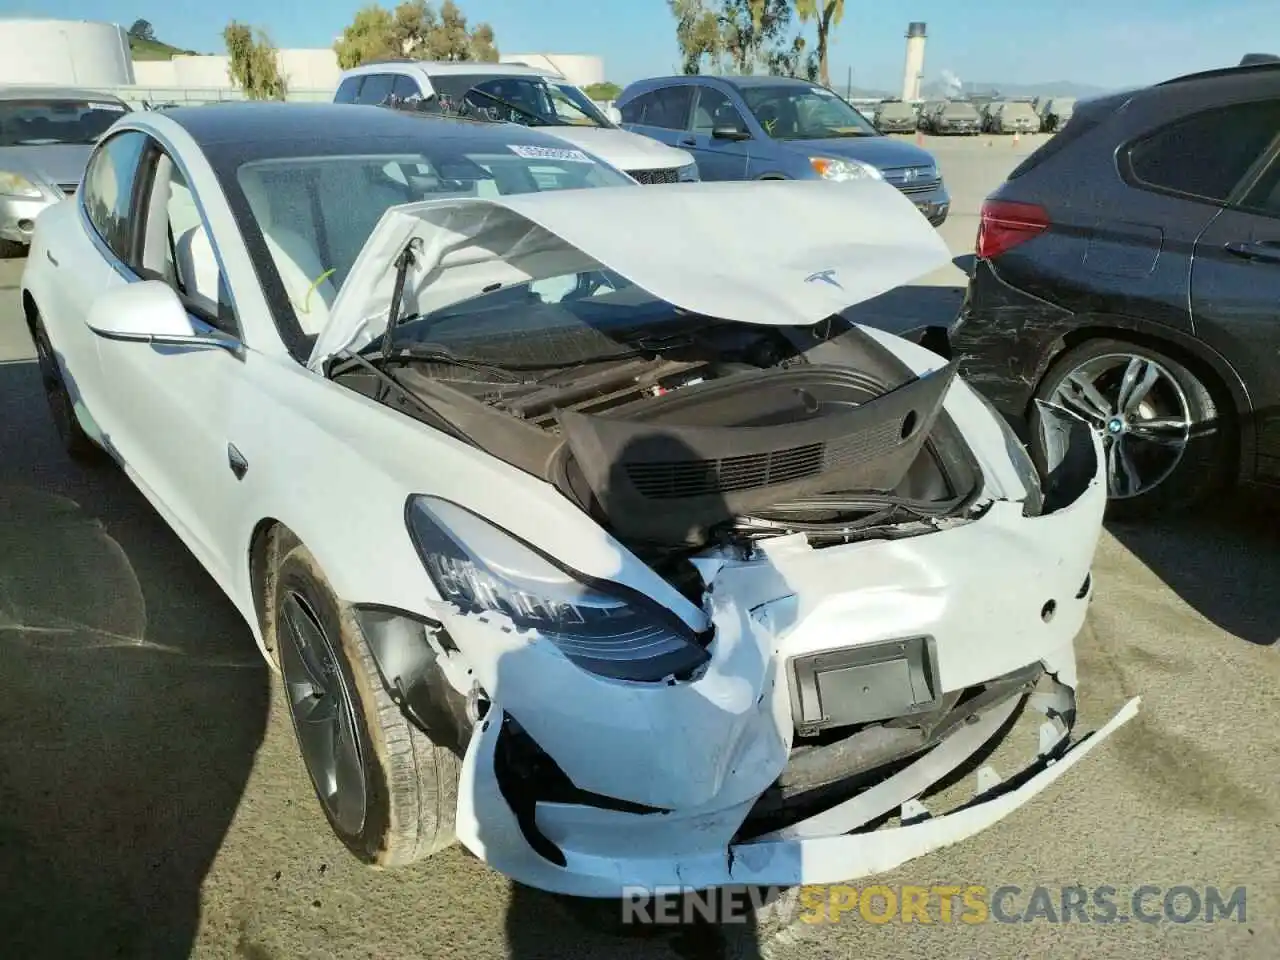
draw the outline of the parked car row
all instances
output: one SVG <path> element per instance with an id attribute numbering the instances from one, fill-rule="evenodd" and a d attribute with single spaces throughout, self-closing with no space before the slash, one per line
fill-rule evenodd
<path id="1" fill-rule="evenodd" d="M 570 136 L 597 136 L 603 153 L 631 143 L 603 116 L 570 123 L 549 79 L 469 74 L 452 110 L 429 116 L 448 75 L 433 72 L 394 109 L 351 103 L 239 103 L 123 113 L 97 136 L 75 194 L 39 214 L 20 292 L 52 418 L 68 455 L 119 464 L 231 599 L 281 683 L 305 765 L 328 824 L 358 859 L 387 867 L 423 859 L 457 842 L 520 883 L 578 896 L 617 897 L 630 887 L 792 886 L 852 880 L 968 838 L 1032 800 L 1137 713 L 1136 698 L 1091 736 L 1076 733 L 1075 638 L 1085 620 L 1107 492 L 1103 442 L 1077 414 L 1038 407 L 1035 454 L 937 351 L 848 319 L 852 308 L 951 263 L 950 251 L 926 217 L 945 213 L 946 195 L 930 155 L 885 137 L 824 86 L 765 78 L 664 78 L 630 88 L 619 101 L 624 122 L 696 157 L 704 181 L 644 183 Z M 954 811 L 926 793 L 1004 743 L 1024 768 L 983 776 Z M 339 98 L 362 99 L 407 75 L 372 64 Z M 1011 722 L 1024 708 L 1041 715 L 1028 728 Z"/>

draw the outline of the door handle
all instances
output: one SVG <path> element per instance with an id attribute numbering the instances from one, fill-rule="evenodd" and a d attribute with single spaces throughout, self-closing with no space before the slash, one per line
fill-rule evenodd
<path id="1" fill-rule="evenodd" d="M 1228 253 L 1239 258 L 1250 261 L 1259 262 L 1280 263 L 1280 241 L 1257 241 L 1253 242 L 1238 242 L 1228 243 L 1225 248 Z"/>
<path id="2" fill-rule="evenodd" d="M 50 263 L 54 266 L 58 266 L 58 261 L 48 249 L 45 250 L 46 257 Z"/>
<path id="3" fill-rule="evenodd" d="M 693 137 L 685 137 L 679 141 L 679 144 L 683 146 L 696 146 L 696 139 Z"/>

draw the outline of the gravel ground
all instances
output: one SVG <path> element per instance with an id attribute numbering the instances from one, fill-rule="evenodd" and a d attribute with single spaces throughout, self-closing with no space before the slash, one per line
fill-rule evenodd
<path id="1" fill-rule="evenodd" d="M 231 606 L 140 496 L 113 471 L 72 469 L 56 449 L 16 300 L 20 261 L 0 262 L 0 818 L 0 956 L 316 958 L 449 957 L 645 958 L 1004 957 L 1276 957 L 1280 900 L 1279 596 L 1273 587 L 1280 557 L 1275 509 L 1256 496 L 1154 527 L 1110 529 L 1099 553 L 1092 621 L 1079 642 L 1082 726 L 1097 727 L 1131 695 L 1144 697 L 1140 716 L 1038 799 L 980 836 L 880 878 L 887 885 L 1016 885 L 1005 913 L 1026 911 L 1034 887 L 1111 886 L 1125 915 L 1131 890 L 1152 884 L 1148 910 L 1176 885 L 1247 889 L 1245 921 L 1170 923 L 943 923 L 869 923 L 854 910 L 838 923 L 805 923 L 799 910 L 767 909 L 752 922 L 718 927 L 620 929 L 616 904 L 582 907 L 513 885 L 458 849 L 406 871 L 378 873 L 357 866 L 331 836 L 313 799 L 280 696 Z M 986 137 L 931 141 L 954 196 L 956 210 L 943 229 L 958 264 L 868 307 L 868 314 L 949 317 L 959 305 L 980 200 L 1038 140 Z"/>

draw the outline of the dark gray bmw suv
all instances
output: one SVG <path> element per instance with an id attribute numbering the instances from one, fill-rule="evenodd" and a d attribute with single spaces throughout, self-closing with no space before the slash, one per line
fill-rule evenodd
<path id="1" fill-rule="evenodd" d="M 1113 515 L 1156 515 L 1198 502 L 1229 481 L 1280 483 L 1280 62 L 1261 62 L 1191 75 L 1077 104 L 1071 123 L 1017 167 L 981 208 L 975 269 L 951 344 L 970 382 L 1013 418 L 1027 416 L 1036 398 L 1068 406 L 1089 421 L 1104 439 Z"/>

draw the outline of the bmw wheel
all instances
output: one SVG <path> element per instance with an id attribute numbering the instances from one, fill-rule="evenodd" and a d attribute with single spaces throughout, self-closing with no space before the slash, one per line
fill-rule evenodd
<path id="1" fill-rule="evenodd" d="M 453 844 L 461 759 L 410 724 L 383 686 L 369 647 L 352 610 L 336 597 L 311 553 L 293 536 L 279 544 L 270 605 L 271 645 L 277 651 L 287 702 L 304 762 L 323 810 L 334 832 L 360 860 L 380 867 L 409 864 Z"/>
<path id="2" fill-rule="evenodd" d="M 67 386 L 63 372 L 42 321 L 38 315 L 33 320 L 32 332 L 42 384 L 51 415 L 62 445 L 67 454 L 76 460 L 93 460 L 102 452 L 79 424 L 71 393 Z"/>
<path id="3" fill-rule="evenodd" d="M 1233 450 L 1231 416 L 1225 404 L 1220 406 L 1205 381 L 1178 360 L 1145 346 L 1109 339 L 1096 339 L 1069 350 L 1054 363 L 1035 392 L 1038 399 L 1064 407 L 1086 419 L 1103 438 L 1110 515 L 1119 518 L 1140 518 L 1199 503 L 1226 480 Z"/>

